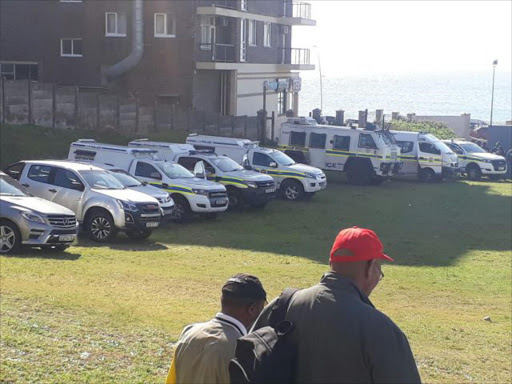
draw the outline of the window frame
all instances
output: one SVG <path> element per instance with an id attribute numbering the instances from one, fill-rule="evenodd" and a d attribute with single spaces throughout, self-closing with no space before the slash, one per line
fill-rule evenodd
<path id="1" fill-rule="evenodd" d="M 378 150 L 378 147 L 372 135 L 367 133 L 360 133 L 358 141 L 358 147 L 361 148 L 369 149 L 374 150 Z M 366 146 L 362 146 L 361 143 L 361 138 L 364 136 L 368 136 L 372 139 L 374 147 Z"/>
<path id="2" fill-rule="evenodd" d="M 419 142 L 418 145 L 418 149 L 420 152 L 429 154 L 434 155 L 441 155 L 441 150 L 431 143 L 427 142 Z M 436 152 L 431 152 L 424 150 L 421 147 L 423 146 L 429 146 Z"/>
<path id="3" fill-rule="evenodd" d="M 83 39 L 81 38 L 60 38 L 60 56 L 63 57 L 83 57 Z M 67 54 L 63 53 L 63 44 L 64 40 L 68 40 L 71 41 L 71 54 Z M 75 54 L 74 51 L 74 42 L 78 40 L 82 42 L 82 53 L 80 54 Z"/>
<path id="4" fill-rule="evenodd" d="M 332 144 L 332 148 L 333 150 L 346 151 L 350 151 L 350 147 L 351 137 L 350 135 L 334 135 L 333 138 Z M 348 146 L 345 150 L 345 148 L 339 148 L 336 146 L 337 142 L 337 138 L 341 138 L 345 139 L 348 138 Z"/>
<path id="5" fill-rule="evenodd" d="M 119 16 L 118 12 L 105 12 L 105 37 L 125 37 L 128 35 L 125 33 L 120 33 L 119 30 Z M 110 15 L 115 15 L 115 32 L 109 32 L 108 29 L 108 16 Z"/>
<path id="6" fill-rule="evenodd" d="M 306 132 L 298 131 L 290 131 L 289 140 L 289 145 L 292 146 L 296 146 L 305 148 L 306 146 Z M 295 133 L 296 134 L 303 135 L 303 139 L 302 144 L 296 144 L 292 143 L 292 135 L 293 137 Z"/>
<path id="7" fill-rule="evenodd" d="M 269 155 L 259 152 L 254 152 L 252 162 L 253 165 L 263 167 L 269 167 L 270 169 L 270 164 L 273 162 L 275 162 L 273 158 Z M 255 160 L 256 155 L 260 156 L 264 156 L 270 159 L 270 160 L 268 164 L 269 165 L 257 164 Z"/>
<path id="8" fill-rule="evenodd" d="M 272 23 L 268 22 L 264 22 L 263 27 L 263 46 L 267 48 L 271 48 L 272 46 Z"/>
<path id="9" fill-rule="evenodd" d="M 254 47 L 258 46 L 257 45 L 257 21 L 252 19 L 249 20 L 248 33 L 248 45 Z"/>
<path id="10" fill-rule="evenodd" d="M 288 92 L 285 90 L 281 90 L 283 91 L 278 92 L 278 103 L 277 107 L 278 113 L 279 116 L 285 115 L 288 108 Z"/>
<path id="11" fill-rule="evenodd" d="M 414 142 L 405 140 L 399 141 L 397 139 L 397 145 L 398 145 L 400 149 L 400 153 L 403 154 L 409 153 L 413 152 L 414 148 Z M 403 144 L 407 144 L 410 149 L 410 150 L 404 152 L 403 149 Z"/>
<path id="12" fill-rule="evenodd" d="M 79 176 L 74 172 L 65 168 L 57 167 L 55 167 L 54 172 L 52 183 L 52 185 L 71 190 L 81 191 L 85 191 L 85 186 Z M 59 173 L 59 172 L 63 172 L 65 174 L 69 173 L 70 174 L 74 177 L 79 184 L 75 185 L 71 184 L 70 186 L 63 185 L 57 183 L 57 177 Z M 71 182 L 71 180 L 68 175 L 67 177 Z"/>
<path id="13" fill-rule="evenodd" d="M 243 11 L 248 11 L 248 0 L 240 0 L 240 10 Z"/>
<path id="14" fill-rule="evenodd" d="M 174 14 L 160 13 L 154 13 L 154 37 L 157 38 L 176 38 L 176 18 Z M 159 16 L 164 16 L 164 30 L 165 28 L 164 34 L 158 33 L 157 32 L 157 17 Z M 172 34 L 169 33 L 168 28 L 168 17 L 172 17 L 173 21 L 173 28 L 174 30 Z"/>
<path id="15" fill-rule="evenodd" d="M 326 149 L 327 138 L 327 134 L 326 133 L 322 133 L 310 132 L 309 139 L 309 147 L 307 148 L 320 149 Z M 315 137 L 312 135 L 319 136 L 323 136 L 323 146 L 316 146 L 318 145 L 313 146 L 312 138 Z"/>
<path id="16" fill-rule="evenodd" d="M 52 185 L 52 175 L 54 172 L 54 167 L 50 166 L 51 165 L 39 164 L 31 164 L 27 172 L 27 178 L 35 182 Z M 34 168 L 37 167 L 41 168 L 45 167 L 49 168 L 48 177 L 46 181 L 44 181 L 33 178 L 34 176 L 31 177 L 31 172 L 33 168 Z"/>
<path id="17" fill-rule="evenodd" d="M 138 161 L 135 168 L 135 176 L 146 178 L 154 180 L 163 180 L 163 178 L 162 174 L 159 169 L 156 168 L 156 167 L 149 163 L 144 161 Z M 140 174 L 137 173 L 137 168 L 140 166 L 145 167 L 149 167 L 153 168 L 154 172 L 156 172 L 158 173 L 160 177 L 159 178 L 155 178 L 150 176 L 152 172 L 150 172 L 148 176 Z"/>

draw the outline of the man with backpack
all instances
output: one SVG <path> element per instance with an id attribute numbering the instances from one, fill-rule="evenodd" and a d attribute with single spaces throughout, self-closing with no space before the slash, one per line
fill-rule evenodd
<path id="1" fill-rule="evenodd" d="M 375 308 L 368 297 L 383 277 L 380 260 L 394 261 L 383 253 L 382 243 L 374 232 L 368 229 L 353 227 L 341 231 L 336 238 L 330 253 L 330 271 L 324 274 L 319 284 L 296 292 L 291 297 L 284 320 L 275 324 L 275 301 L 268 305 L 259 317 L 249 335 L 240 339 L 237 346 L 236 357 L 230 366 L 232 383 L 267 383 L 271 382 L 304 383 L 421 383 L 420 377 L 406 336 L 389 318 Z M 290 377 L 276 374 L 276 364 L 279 360 L 286 361 L 285 371 L 290 369 Z M 253 351 L 256 358 L 249 364 L 248 341 L 258 346 Z M 288 298 L 290 294 L 285 291 L 276 302 Z M 293 360 L 287 355 L 291 346 L 294 351 Z M 275 329 L 274 337 L 270 337 L 269 329 Z M 264 344 L 267 348 L 262 348 L 261 339 L 268 339 Z M 274 324 L 275 328 L 269 328 L 269 318 Z M 248 340 L 253 333 L 259 337 Z"/>
<path id="2" fill-rule="evenodd" d="M 258 277 L 246 274 L 237 274 L 230 278 L 222 287 L 221 302 L 221 312 L 208 322 L 188 325 L 183 331 L 177 343 L 166 382 L 168 384 L 176 384 L 229 383 L 229 376 L 228 367 L 230 359 L 234 358 L 236 343 L 238 338 L 245 335 L 261 312 L 266 302 L 266 293 Z"/>

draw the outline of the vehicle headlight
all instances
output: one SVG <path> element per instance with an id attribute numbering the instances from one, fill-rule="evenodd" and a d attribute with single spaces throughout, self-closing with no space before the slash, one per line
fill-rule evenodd
<path id="1" fill-rule="evenodd" d="M 318 179 L 320 179 L 320 175 L 315 174 L 311 173 L 307 173 L 307 171 L 305 174 L 307 178 Z"/>
<path id="2" fill-rule="evenodd" d="M 123 201 L 121 200 L 117 200 L 118 203 L 122 209 L 126 211 L 137 212 L 138 210 L 137 206 L 135 204 L 128 202 Z"/>
<path id="3" fill-rule="evenodd" d="M 24 218 L 30 221 L 42 223 L 46 223 L 45 222 L 44 218 L 40 215 L 33 212 L 27 211 L 22 211 L 21 214 Z"/>
<path id="4" fill-rule="evenodd" d="M 484 162 L 487 163 L 492 163 L 492 160 L 486 159 L 484 159 Z"/>
<path id="5" fill-rule="evenodd" d="M 257 188 L 258 186 L 256 182 L 250 181 L 246 181 L 245 183 L 248 187 L 253 188 Z"/>
<path id="6" fill-rule="evenodd" d="M 201 195 L 208 196 L 208 190 L 200 189 L 192 189 L 193 193 Z"/>

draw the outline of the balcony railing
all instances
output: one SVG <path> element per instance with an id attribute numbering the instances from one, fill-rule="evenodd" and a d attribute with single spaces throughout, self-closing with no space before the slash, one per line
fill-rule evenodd
<path id="1" fill-rule="evenodd" d="M 208 43 L 199 43 L 199 51 L 197 61 L 202 62 L 235 62 L 235 46 L 230 44 Z"/>
<path id="2" fill-rule="evenodd" d="M 280 48 L 280 60 L 281 64 L 302 65 L 310 65 L 310 49 L 300 48 Z"/>
<path id="3" fill-rule="evenodd" d="M 311 19 L 311 4 L 303 2 L 295 2 L 297 3 L 293 3 L 293 17 L 296 18 Z"/>
<path id="4" fill-rule="evenodd" d="M 239 1 L 235 0 L 199 0 L 198 5 L 199 6 L 204 7 L 213 6 L 222 8 L 237 9 L 237 4 L 238 6 Z"/>

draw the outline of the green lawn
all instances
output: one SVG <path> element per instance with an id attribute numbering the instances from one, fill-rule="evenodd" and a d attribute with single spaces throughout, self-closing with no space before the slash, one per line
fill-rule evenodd
<path id="1" fill-rule="evenodd" d="M 101 247 L 81 237 L 76 245 L 64 253 L 49 254 L 34 250 L 15 256 L 0 256 L 0 382 L 131 382 L 163 382 L 167 371 L 173 344 L 185 323 L 208 320 L 218 311 L 221 284 L 233 273 L 246 272 L 258 275 L 272 298 L 287 286 L 306 287 L 316 283 L 327 268 L 328 252 L 339 228 L 355 225 L 371 227 L 382 237 L 385 249 L 397 262 L 383 266 L 385 277 L 371 297 L 375 305 L 394 320 L 408 336 L 424 383 L 511 383 L 512 340 L 512 184 L 508 182 L 492 183 L 454 182 L 428 185 L 411 182 L 387 182 L 377 187 L 353 187 L 340 182 L 331 182 L 326 190 L 309 202 L 295 203 L 275 201 L 263 211 L 250 210 L 222 215 L 216 220 L 196 220 L 184 225 L 171 224 L 156 231 L 148 241 L 140 243 L 130 241 L 122 235 L 112 244 Z M 69 138 L 55 145 L 54 151 L 65 154 Z M 9 162 L 29 155 L 25 152 L 15 152 Z M 38 151 L 48 151 L 41 136 Z M 3 126 L 1 149 L 7 148 Z"/>

